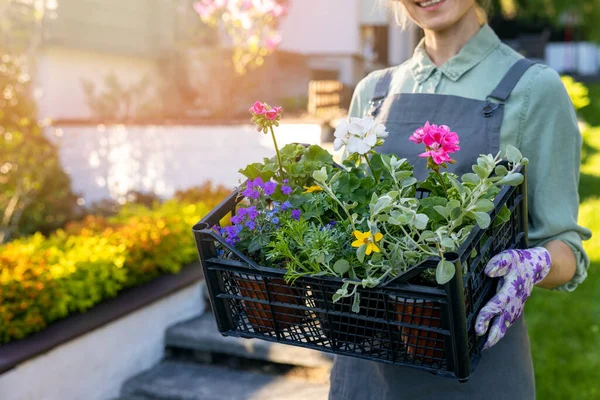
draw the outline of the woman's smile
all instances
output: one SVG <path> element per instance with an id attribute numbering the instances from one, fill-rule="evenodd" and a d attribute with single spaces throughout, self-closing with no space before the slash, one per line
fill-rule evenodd
<path id="1" fill-rule="evenodd" d="M 432 11 L 437 9 L 447 0 L 426 0 L 424 1 L 415 1 L 414 3 L 420 8 L 424 9 L 428 11 Z"/>

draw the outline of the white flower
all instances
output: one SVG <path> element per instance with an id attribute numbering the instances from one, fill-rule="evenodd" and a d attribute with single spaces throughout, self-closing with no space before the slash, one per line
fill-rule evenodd
<path id="1" fill-rule="evenodd" d="M 337 128 L 334 134 L 335 138 L 334 143 L 334 149 L 337 151 L 346 145 L 349 153 L 357 153 L 361 155 L 365 155 L 375 147 L 379 140 L 387 137 L 388 133 L 384 125 L 376 123 L 372 117 L 367 117 L 363 118 L 352 118 L 348 121 L 344 120 Z"/>
<path id="2" fill-rule="evenodd" d="M 343 146 L 347 144 L 350 137 L 350 133 L 348 131 L 348 126 L 349 124 L 347 120 L 343 120 L 336 129 L 334 133 L 335 140 L 334 141 L 334 147 L 335 151 L 340 150 Z"/>

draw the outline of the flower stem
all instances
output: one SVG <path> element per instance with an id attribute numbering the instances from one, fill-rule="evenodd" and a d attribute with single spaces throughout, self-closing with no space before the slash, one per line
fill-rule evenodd
<path id="1" fill-rule="evenodd" d="M 371 173 L 371 176 L 374 177 L 373 169 L 369 159 L 368 155 L 365 154 L 364 157 L 368 165 L 369 169 Z"/>
<path id="2" fill-rule="evenodd" d="M 438 176 L 440 181 L 446 195 L 446 196 L 448 195 L 447 191 L 447 187 L 446 186 L 443 178 L 439 171 L 439 169 L 435 168 L 434 167 L 434 171 Z"/>
<path id="3" fill-rule="evenodd" d="M 274 132 L 273 127 L 271 124 L 270 129 L 270 130 L 272 138 L 275 148 L 277 156 L 279 167 L 281 177 L 282 181 L 285 179 L 285 174 L 284 174 L 282 162 L 281 157 Z"/>

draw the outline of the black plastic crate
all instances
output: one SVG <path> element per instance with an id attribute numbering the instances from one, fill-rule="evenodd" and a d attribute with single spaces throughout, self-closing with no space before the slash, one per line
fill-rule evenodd
<path id="1" fill-rule="evenodd" d="M 234 214 L 239 195 L 235 191 L 196 225 L 193 229 L 219 331 L 224 335 L 260 339 L 392 364 L 407 366 L 466 381 L 478 363 L 487 336 L 478 337 L 474 329 L 476 314 L 495 293 L 497 281 L 484 275 L 485 265 L 490 258 L 501 251 L 514 248 L 527 248 L 527 224 L 526 181 L 516 187 L 504 187 L 494 200 L 495 208 L 489 213 L 493 221 L 502 206 L 506 205 L 511 211 L 510 219 L 503 225 L 482 230 L 475 227 L 468 238 L 456 253 L 447 254 L 446 258 L 456 264 L 456 275 L 450 282 L 442 286 L 434 287 L 418 284 L 417 276 L 426 268 L 435 268 L 439 259 L 431 258 L 410 269 L 401 276 L 381 287 L 370 289 L 359 289 L 361 297 L 360 313 L 351 312 L 351 297 L 333 304 L 332 296 L 342 284 L 342 279 L 329 277 L 303 277 L 290 286 L 284 282 L 285 270 L 261 267 L 228 244 L 211 228 L 229 214 Z M 217 256 L 216 242 L 231 251 L 233 258 L 224 259 Z"/>

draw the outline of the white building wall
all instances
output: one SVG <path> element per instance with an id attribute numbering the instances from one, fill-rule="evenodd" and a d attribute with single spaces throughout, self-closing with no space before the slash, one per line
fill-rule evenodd
<path id="1" fill-rule="evenodd" d="M 152 60 L 139 58 L 122 56 L 64 48 L 47 48 L 42 51 L 37 60 L 37 72 L 34 83 L 38 97 L 38 114 L 40 118 L 63 119 L 85 119 L 92 116 L 88 107 L 82 84 L 82 78 L 96 83 L 97 89 L 102 89 L 105 77 L 111 73 L 116 74 L 121 82 L 127 84 L 138 82 L 146 75 L 154 77 L 157 73 L 155 64 Z"/>
<path id="2" fill-rule="evenodd" d="M 332 55 L 347 54 L 359 54 L 361 49 L 359 20 L 360 6 L 358 0 L 302 0 L 293 2 L 290 7 L 289 13 L 282 23 L 282 32 L 283 40 L 281 50 L 305 54 L 327 54 Z"/>
<path id="3" fill-rule="evenodd" d="M 47 128 L 47 135 L 59 143 L 61 163 L 71 178 L 74 192 L 79 193 L 88 204 L 106 198 L 118 199 L 131 190 L 153 192 L 162 197 L 171 197 L 176 190 L 202 184 L 206 180 L 233 187 L 244 177 L 237 171 L 250 163 L 262 161 L 264 157 L 271 157 L 275 155 L 274 147 L 270 136 L 257 132 L 255 127 L 247 125 L 211 126 L 201 125 L 171 126 L 139 125 L 98 125 L 70 125 Z M 275 130 L 279 147 L 295 142 L 314 144 L 321 144 L 321 126 L 317 124 L 284 124 Z"/>
<path id="4" fill-rule="evenodd" d="M 359 20 L 360 24 L 369 25 L 382 25 L 387 24 L 390 19 L 389 13 L 385 6 L 378 0 L 359 0 L 360 10 Z"/>

